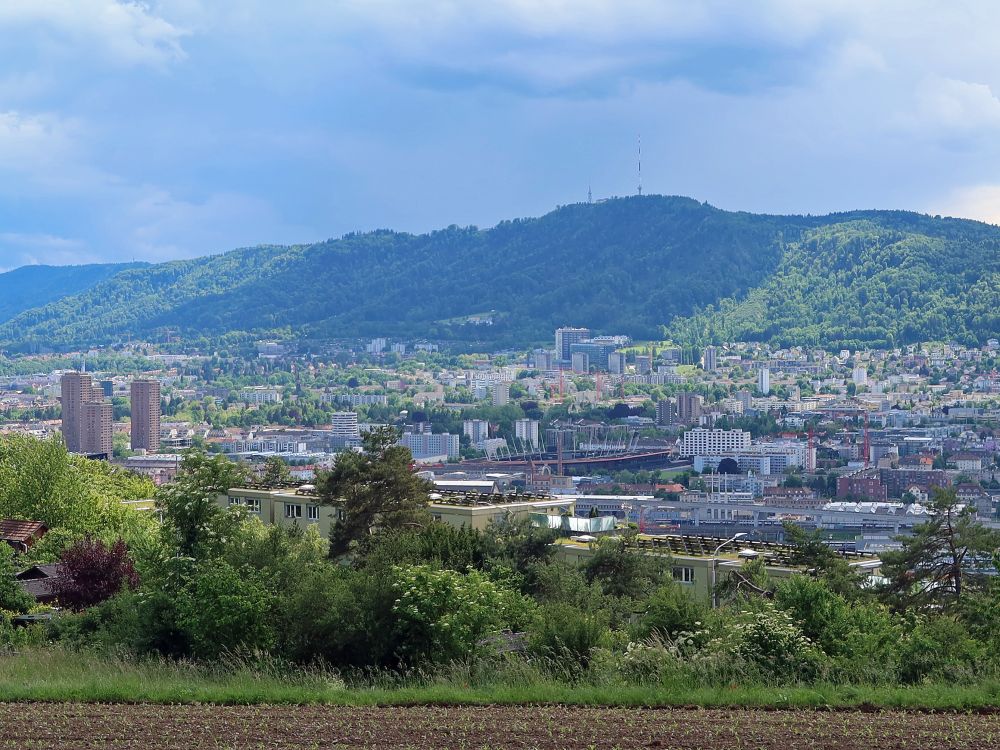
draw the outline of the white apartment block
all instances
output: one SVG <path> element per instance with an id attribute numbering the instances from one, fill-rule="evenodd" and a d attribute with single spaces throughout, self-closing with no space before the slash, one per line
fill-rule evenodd
<path id="1" fill-rule="evenodd" d="M 539 446 L 539 420 L 519 419 L 515 421 L 515 436 L 518 440 L 529 444 L 533 447 Z"/>
<path id="2" fill-rule="evenodd" d="M 463 433 L 468 436 L 472 445 L 478 448 L 489 438 L 489 422 L 486 420 L 473 419 L 463 421 Z"/>
<path id="3" fill-rule="evenodd" d="M 459 436 L 446 433 L 437 434 L 423 433 L 404 433 L 399 443 L 411 451 L 413 458 L 418 460 L 439 457 L 456 458 L 460 457 Z"/>
<path id="4" fill-rule="evenodd" d="M 749 432 L 742 430 L 730 430 L 695 428 L 683 434 L 680 444 L 680 456 L 696 456 L 711 455 L 741 451 L 750 447 L 751 441 L 751 436 Z"/>
<path id="5" fill-rule="evenodd" d="M 382 394 L 340 393 L 342 394 L 323 394 L 321 397 L 321 402 L 330 404 L 339 403 L 349 405 L 353 407 L 371 405 L 388 405 L 388 395 Z"/>
<path id="6" fill-rule="evenodd" d="M 254 387 L 244 389 L 240 392 L 239 397 L 242 402 L 249 405 L 257 405 L 275 403 L 279 403 L 283 400 L 280 391 L 274 388 L 262 387 Z"/>
<path id="7" fill-rule="evenodd" d="M 332 436 L 341 437 L 356 438 L 360 437 L 360 433 L 357 412 L 336 412 L 331 415 L 331 421 L 332 427 L 331 432 Z"/>

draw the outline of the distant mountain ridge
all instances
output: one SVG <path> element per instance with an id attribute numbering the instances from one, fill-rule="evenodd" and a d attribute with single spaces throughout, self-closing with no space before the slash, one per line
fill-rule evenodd
<path id="1" fill-rule="evenodd" d="M 0 322 L 9 320 L 20 313 L 84 291 L 126 269 L 144 267 L 149 264 L 141 263 L 123 263 L 119 264 L 95 264 L 64 266 L 36 265 L 23 266 L 0 274 Z"/>
<path id="2" fill-rule="evenodd" d="M 236 332 L 333 338 L 376 336 L 472 341 L 497 346 L 548 341 L 558 325 L 585 325 L 601 331 L 650 338 L 669 333 L 687 343 L 742 339 L 832 347 L 894 344 L 926 339 L 951 338 L 972 343 L 997 335 L 1000 318 L 1000 228 L 978 222 L 897 211 L 860 211 L 817 217 L 764 215 L 725 211 L 682 197 L 644 196 L 565 206 L 539 218 L 505 221 L 490 229 L 451 227 L 420 236 L 381 230 L 308 245 L 245 248 L 220 255 L 123 270 L 89 287 L 20 314 L 0 326 L 0 343 L 13 348 L 31 343 L 59 347 L 110 343 L 127 337 L 158 337 L 168 330 L 192 338 L 213 338 Z"/>

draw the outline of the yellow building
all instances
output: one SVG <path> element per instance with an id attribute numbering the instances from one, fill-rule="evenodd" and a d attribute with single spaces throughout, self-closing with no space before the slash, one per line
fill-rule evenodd
<path id="1" fill-rule="evenodd" d="M 636 552 L 662 556 L 670 561 L 673 577 L 689 594 L 705 604 L 717 605 L 713 594 L 718 584 L 739 571 L 749 560 L 764 559 L 768 577 L 779 579 L 789 577 L 804 571 L 790 563 L 789 559 L 795 547 L 777 543 L 701 536 L 677 535 L 654 536 L 638 535 L 635 541 Z M 594 542 L 575 541 L 571 538 L 557 541 L 557 555 L 572 564 L 584 564 L 594 553 L 597 546 Z M 882 563 L 877 557 L 854 553 L 841 553 L 852 567 L 874 575 L 879 569 Z"/>
<path id="2" fill-rule="evenodd" d="M 574 500 L 537 496 L 512 496 L 453 493 L 430 493 L 428 509 L 434 519 L 456 527 L 466 526 L 478 530 L 485 530 L 491 521 L 506 518 L 523 518 L 538 514 L 551 515 L 573 514 L 575 507 Z M 266 525 L 300 525 L 317 524 L 320 535 L 327 537 L 336 522 L 342 518 L 343 511 L 336 505 L 322 505 L 313 485 L 305 485 L 298 488 L 267 489 L 263 488 L 233 488 L 218 499 L 221 507 L 240 506 L 259 519 Z"/>
<path id="3" fill-rule="evenodd" d="M 575 500 L 571 498 L 560 498 L 544 496 L 508 496 L 492 494 L 483 495 L 432 493 L 428 507 L 434 519 L 456 527 L 467 526 L 476 530 L 485 530 L 490 523 L 508 518 L 514 519 L 527 518 L 539 514 L 557 516 L 565 514 L 572 515 L 575 510 Z"/>

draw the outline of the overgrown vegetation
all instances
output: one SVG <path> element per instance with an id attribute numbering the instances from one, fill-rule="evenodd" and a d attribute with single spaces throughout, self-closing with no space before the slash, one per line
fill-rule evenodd
<path id="1" fill-rule="evenodd" d="M 771 581 L 762 564 L 744 566 L 740 586 L 720 585 L 717 611 L 693 599 L 674 578 L 670 559 L 641 554 L 628 537 L 603 539 L 583 566 L 572 565 L 556 556 L 552 532 L 519 520 L 498 519 L 483 532 L 443 525 L 416 511 L 407 462 L 376 447 L 368 457 L 326 478 L 328 488 L 357 486 L 354 511 L 365 521 L 353 524 L 349 542 L 334 548 L 314 528 L 264 526 L 241 507 L 223 508 L 218 494 L 244 479 L 225 458 L 188 454 L 178 481 L 158 494 L 164 520 L 152 536 L 133 537 L 132 543 L 104 544 L 85 535 L 55 553 L 73 574 L 59 591 L 65 608 L 46 623 L 13 628 L 10 616 L 29 607 L 11 577 L 19 560 L 0 559 L 0 640 L 19 649 L 57 648 L 55 660 L 127 659 L 132 672 L 194 670 L 217 676 L 231 668 L 244 675 L 261 668 L 279 682 L 282 674 L 309 684 L 287 700 L 342 700 L 345 687 L 390 688 L 397 697 L 414 688 L 451 690 L 464 685 L 500 700 L 533 699 L 544 689 L 594 696 L 641 688 L 661 697 L 701 695 L 723 704 L 735 694 L 770 703 L 779 689 L 841 702 L 880 691 L 889 705 L 951 686 L 979 686 L 982 701 L 996 702 L 1000 647 L 1000 586 L 986 568 L 996 565 L 997 534 L 977 526 L 951 493 L 939 490 L 933 499 L 934 516 L 886 560 L 887 583 L 874 585 L 847 566 L 814 536 L 793 529 L 803 573 Z M 375 485 L 405 502 L 375 507 Z M 4 678 L 0 660 L 0 693 L 18 694 Z M 120 526 L 89 529 L 97 538 Z M 272 681 L 262 695 L 282 696 Z M 92 695 L 107 698 L 107 684 Z"/>

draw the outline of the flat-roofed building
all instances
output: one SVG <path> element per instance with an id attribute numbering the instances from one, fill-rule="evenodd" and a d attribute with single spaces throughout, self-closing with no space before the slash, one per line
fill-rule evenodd
<path id="1" fill-rule="evenodd" d="M 150 379 L 132 380 L 130 388 L 131 400 L 130 404 L 131 416 L 131 448 L 135 451 L 144 450 L 148 452 L 159 451 L 160 438 L 161 404 L 160 385 L 158 381 Z"/>

